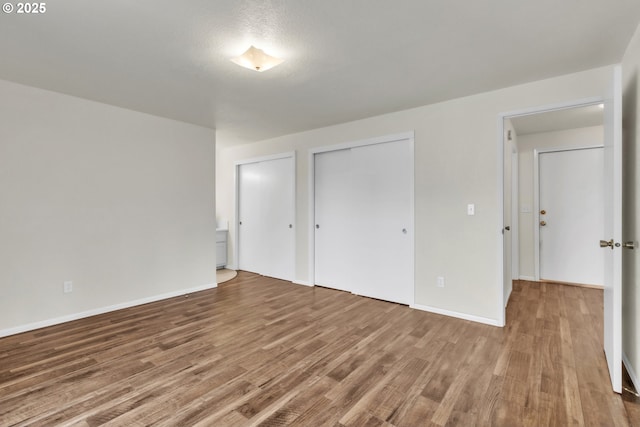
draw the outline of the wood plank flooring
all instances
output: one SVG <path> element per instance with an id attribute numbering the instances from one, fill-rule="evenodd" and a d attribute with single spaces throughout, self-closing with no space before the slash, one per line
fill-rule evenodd
<path id="1" fill-rule="evenodd" d="M 628 396 L 624 399 L 610 391 L 607 368 L 602 349 L 602 290 L 516 281 L 508 310 L 508 327 L 499 328 L 418 311 L 407 307 L 319 287 L 311 288 L 242 272 L 236 278 L 214 289 L 0 339 L 0 426 L 106 425 L 111 426 L 504 426 L 632 426 L 638 422 L 638 402 Z"/>

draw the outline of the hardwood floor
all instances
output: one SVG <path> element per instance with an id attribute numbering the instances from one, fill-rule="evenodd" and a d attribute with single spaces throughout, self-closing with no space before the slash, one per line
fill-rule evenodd
<path id="1" fill-rule="evenodd" d="M 0 339 L 0 426 L 26 425 L 201 426 L 366 426 L 628 426 L 638 422 L 638 402 L 611 392 L 602 347 L 602 290 L 557 285 L 516 282 L 508 309 L 508 327 L 498 328 L 423 312 L 403 306 L 318 287 L 311 288 L 241 272 L 236 278 L 214 289 Z"/>

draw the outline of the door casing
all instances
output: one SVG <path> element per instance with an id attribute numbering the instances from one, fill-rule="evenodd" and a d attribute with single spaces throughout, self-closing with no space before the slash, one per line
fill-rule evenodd
<path id="1" fill-rule="evenodd" d="M 613 147 L 618 144 L 621 139 L 620 117 L 621 113 L 621 68 L 618 64 L 613 70 L 611 84 L 605 97 L 597 97 L 547 106 L 498 114 L 498 189 L 498 214 L 501 233 L 504 222 L 504 138 L 504 119 L 520 116 L 599 104 L 605 104 L 605 149 L 610 147 L 609 152 L 613 159 L 610 163 L 615 171 L 608 170 L 607 154 L 605 150 L 605 174 L 609 174 L 613 181 L 613 189 L 620 188 L 621 173 L 615 172 L 622 165 L 618 146 L 614 152 Z M 616 252 L 609 266 L 605 265 L 604 314 L 604 347 L 613 390 L 620 393 L 621 389 L 622 360 L 621 353 L 621 316 L 617 316 L 621 310 L 621 302 L 619 285 L 620 281 L 620 268 L 615 267 L 621 256 Z M 504 297 L 505 278 L 504 273 L 504 244 L 503 239 L 499 237 L 498 242 L 497 270 L 498 277 L 502 284 L 498 290 L 498 324 L 504 327 L 506 316 Z M 614 200 L 611 204 L 613 227 L 611 231 L 613 239 L 619 247 L 622 238 L 618 225 L 621 214 L 618 200 Z M 607 277 L 610 266 L 613 279 L 611 284 Z M 607 180 L 605 178 L 605 196 L 610 190 L 606 188 Z M 605 225 L 608 213 L 605 209 Z M 619 368 L 615 365 L 620 362 Z M 613 195 L 614 199 L 619 196 Z"/>
<path id="2" fill-rule="evenodd" d="M 498 128 L 497 149 L 498 162 L 497 185 L 498 220 L 496 229 L 497 235 L 497 257 L 496 273 L 499 280 L 499 285 L 497 291 L 497 310 L 496 317 L 498 326 L 505 326 L 506 322 L 506 313 L 505 288 L 507 285 L 506 281 L 513 279 L 510 277 L 506 277 L 506 273 L 510 275 L 510 267 L 506 269 L 504 264 L 505 260 L 504 252 L 505 248 L 503 233 L 503 229 L 505 225 L 504 206 L 505 206 L 504 182 L 505 160 L 505 119 L 513 118 L 523 116 L 562 110 L 589 106 L 604 103 L 604 97 L 592 97 L 583 99 L 548 105 L 501 113 L 498 115 L 497 130 Z"/>

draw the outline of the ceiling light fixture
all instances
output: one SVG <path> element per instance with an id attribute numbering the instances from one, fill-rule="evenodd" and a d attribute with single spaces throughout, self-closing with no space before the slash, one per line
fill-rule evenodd
<path id="1" fill-rule="evenodd" d="M 277 58 L 267 54 L 262 50 L 257 48 L 252 45 L 241 55 L 235 58 L 232 58 L 231 61 L 241 66 L 260 72 L 268 70 L 278 65 L 284 61 L 284 59 Z"/>

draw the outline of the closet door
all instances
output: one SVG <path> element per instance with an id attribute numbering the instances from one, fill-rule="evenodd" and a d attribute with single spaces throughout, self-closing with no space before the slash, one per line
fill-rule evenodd
<path id="1" fill-rule="evenodd" d="M 262 234 L 263 238 L 261 253 L 263 264 L 261 271 L 263 275 L 291 281 L 294 275 L 294 231 L 293 227 L 294 221 L 294 194 L 295 188 L 293 183 L 294 169 L 294 163 L 292 158 L 282 158 L 261 163 L 262 169 L 262 205 L 259 213 L 263 229 Z"/>
<path id="2" fill-rule="evenodd" d="M 275 159 L 239 165 L 238 178 L 238 218 L 239 232 L 238 265 L 239 269 L 285 280 L 292 280 L 294 273 L 294 182 L 294 157 Z"/>
<path id="3" fill-rule="evenodd" d="M 319 153 L 314 156 L 315 178 L 315 284 L 326 286 L 380 299 L 407 304 L 413 303 L 413 194 L 413 168 L 412 141 L 405 140 L 354 147 L 350 149 Z"/>
<path id="4" fill-rule="evenodd" d="M 352 291 L 353 285 L 352 279 L 353 265 L 351 255 L 356 246 L 350 237 L 354 224 L 351 149 L 318 153 L 314 156 L 315 232 L 315 284 L 347 291 Z"/>
<path id="5" fill-rule="evenodd" d="M 354 276 L 352 292 L 369 297 L 406 304 L 413 303 L 412 198 L 412 159 L 411 146 L 408 140 L 357 147 L 353 152 L 353 199 L 356 203 L 354 207 L 353 241 L 359 246 L 353 253 L 353 267 L 358 271 Z"/>

